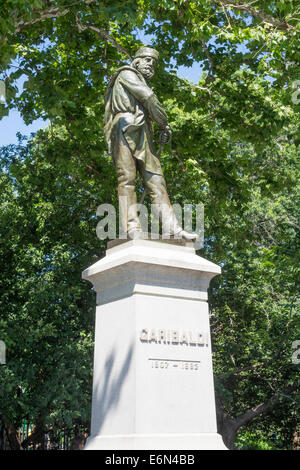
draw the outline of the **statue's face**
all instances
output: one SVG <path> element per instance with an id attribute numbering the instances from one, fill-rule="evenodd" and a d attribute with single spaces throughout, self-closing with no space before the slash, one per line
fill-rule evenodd
<path id="1" fill-rule="evenodd" d="M 146 56 L 147 57 L 143 57 L 139 58 L 139 62 L 136 67 L 142 74 L 146 80 L 148 80 L 152 78 L 154 74 L 154 70 L 155 68 L 156 62 L 155 58 Z"/>

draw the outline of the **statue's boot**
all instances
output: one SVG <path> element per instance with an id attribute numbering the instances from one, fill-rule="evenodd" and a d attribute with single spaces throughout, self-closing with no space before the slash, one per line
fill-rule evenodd
<path id="1" fill-rule="evenodd" d="M 177 234 L 176 234 L 175 238 L 179 238 L 182 239 L 189 241 L 194 241 L 194 242 L 199 239 L 199 235 L 195 233 L 190 233 L 184 230 L 182 230 Z"/>
<path id="2" fill-rule="evenodd" d="M 135 228 L 127 231 L 127 234 L 128 238 L 133 239 L 139 239 L 148 238 L 148 235 L 149 234 L 146 234 L 142 231 L 141 228 Z M 146 236 L 144 235 L 147 235 L 147 238 Z"/>

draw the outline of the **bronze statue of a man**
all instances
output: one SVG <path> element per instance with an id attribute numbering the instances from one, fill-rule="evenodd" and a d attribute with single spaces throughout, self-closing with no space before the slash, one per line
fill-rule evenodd
<path id="1" fill-rule="evenodd" d="M 168 143 L 171 133 L 166 114 L 153 91 L 148 85 L 146 81 L 152 78 L 159 55 L 157 51 L 149 47 L 142 47 L 136 52 L 135 57 L 130 66 L 124 66 L 117 70 L 110 80 L 105 97 L 105 114 L 104 131 L 108 146 L 109 152 L 112 156 L 118 179 L 118 193 L 120 200 L 120 207 L 122 224 L 124 229 L 132 239 L 138 236 L 142 231 L 137 212 L 135 185 L 137 171 L 139 171 L 152 202 L 157 209 L 158 215 L 168 228 L 167 235 L 171 235 L 188 240 L 195 240 L 198 236 L 184 231 L 178 222 L 170 202 L 158 155 L 154 152 L 153 141 L 152 121 L 156 122 L 161 131 L 160 138 L 161 145 Z"/>

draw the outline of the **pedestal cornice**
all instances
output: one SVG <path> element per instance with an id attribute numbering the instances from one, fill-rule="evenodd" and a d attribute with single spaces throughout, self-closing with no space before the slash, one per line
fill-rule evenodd
<path id="1" fill-rule="evenodd" d="M 101 304 L 133 294 L 142 294 L 168 296 L 180 298 L 190 298 L 194 300 L 207 300 L 207 289 L 212 278 L 216 275 L 221 273 L 221 268 L 215 264 L 197 255 L 193 246 L 186 246 L 165 243 L 160 241 L 146 240 L 132 240 L 114 246 L 106 251 L 106 256 L 85 270 L 82 274 L 82 278 L 91 282 L 97 293 L 97 305 Z"/>

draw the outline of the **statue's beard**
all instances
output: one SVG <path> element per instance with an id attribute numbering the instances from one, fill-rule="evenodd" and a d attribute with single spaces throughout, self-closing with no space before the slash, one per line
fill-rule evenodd
<path id="1" fill-rule="evenodd" d="M 138 65 L 137 68 L 142 74 L 145 79 L 148 80 L 149 80 L 153 77 L 154 73 L 154 69 L 152 67 L 148 65 L 144 66 Z"/>

